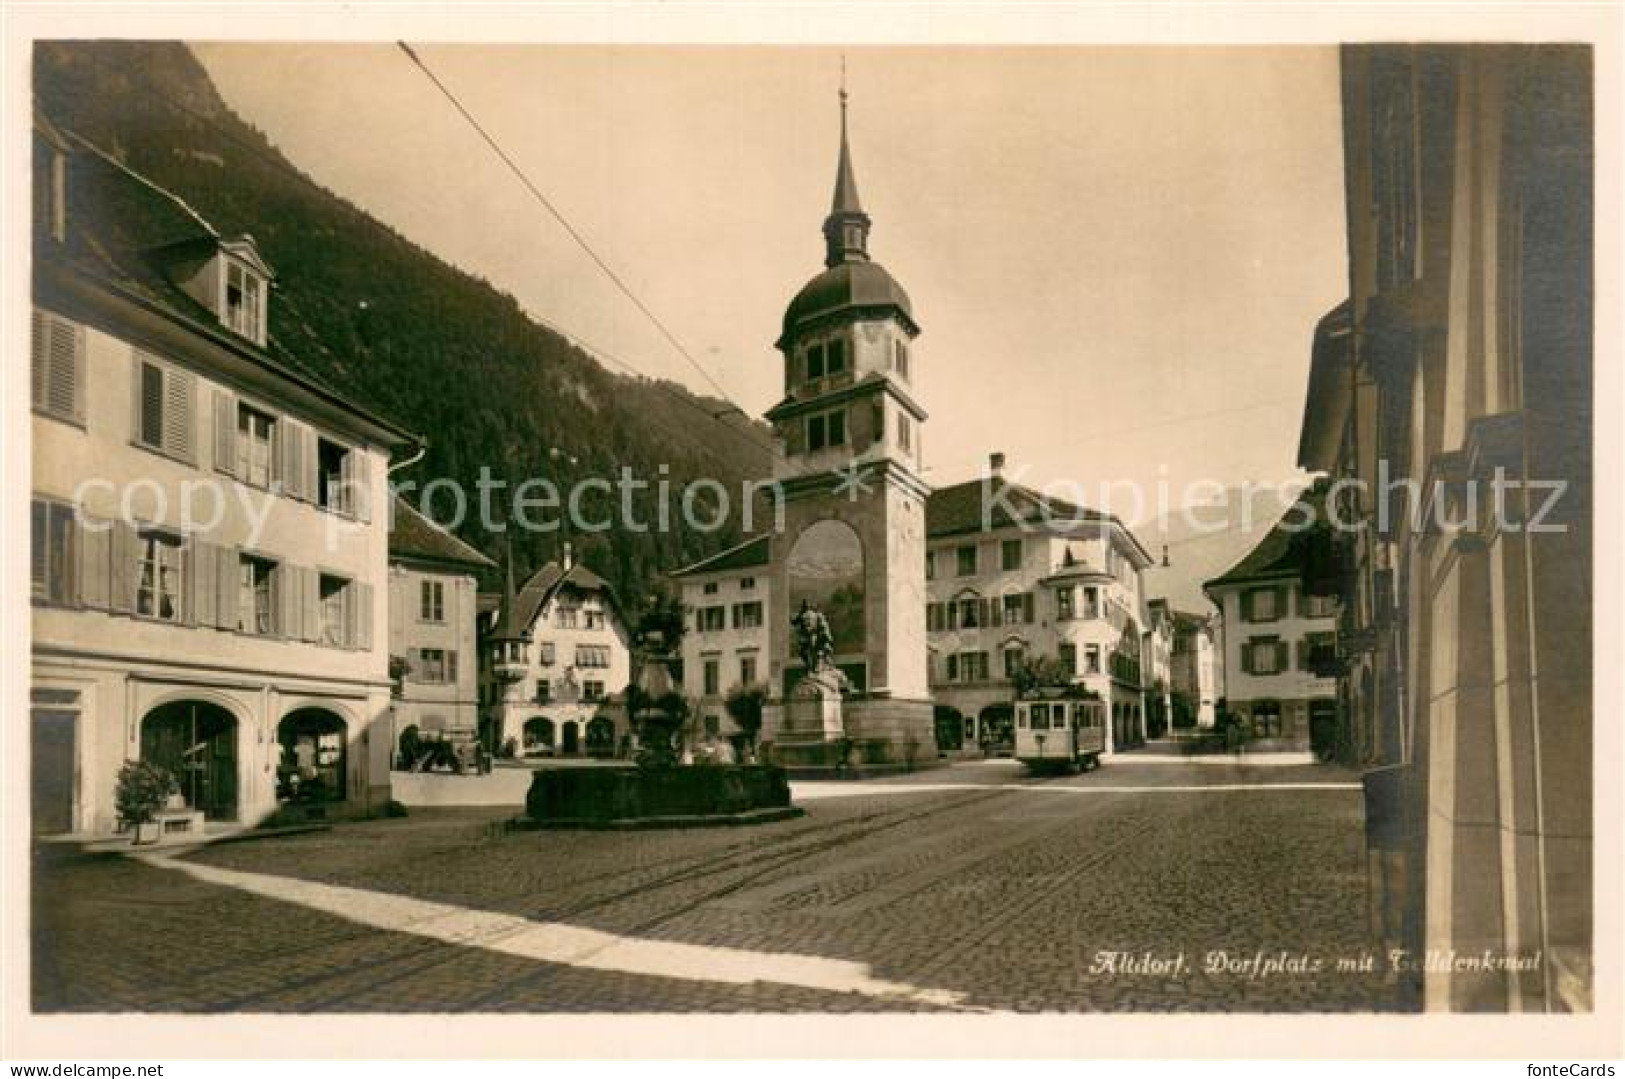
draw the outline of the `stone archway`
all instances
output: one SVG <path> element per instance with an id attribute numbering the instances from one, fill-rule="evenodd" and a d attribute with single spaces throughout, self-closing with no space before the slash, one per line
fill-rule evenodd
<path id="1" fill-rule="evenodd" d="M 835 652 L 838 656 L 862 654 L 867 647 L 865 597 L 865 554 L 861 538 L 852 526 L 839 519 L 826 518 L 811 523 L 796 538 L 789 551 L 786 563 L 789 586 L 789 613 L 795 612 L 803 601 L 820 611 L 828 622 Z"/>
<path id="2" fill-rule="evenodd" d="M 223 706 L 207 701 L 180 699 L 154 707 L 143 718 L 140 729 L 140 760 L 158 765 L 173 775 L 188 806 L 203 812 L 206 820 L 235 820 L 239 818 L 238 721 L 234 714 Z"/>
<path id="3" fill-rule="evenodd" d="M 280 751 L 277 772 L 277 796 L 279 801 L 311 805 L 327 804 L 344 801 L 348 796 L 348 728 L 344 718 L 327 709 L 313 706 L 299 708 L 287 714 L 278 725 L 277 736 Z"/>

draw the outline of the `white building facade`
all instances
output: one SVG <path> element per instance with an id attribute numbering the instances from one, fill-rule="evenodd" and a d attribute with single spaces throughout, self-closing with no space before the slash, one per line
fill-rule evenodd
<path id="1" fill-rule="evenodd" d="M 485 739 L 498 753 L 530 757 L 616 756 L 630 732 L 624 707 L 624 692 L 630 681 L 630 631 L 618 599 L 606 581 L 572 559 L 567 544 L 563 562 L 548 562 L 517 588 L 510 587 L 487 616 L 486 645 L 482 650 L 481 680 L 485 688 Z"/>
<path id="2" fill-rule="evenodd" d="M 1099 694 L 1109 709 L 1108 753 L 1144 743 L 1146 708 L 1141 635 L 1147 622 L 1142 575 L 1152 559 L 1130 530 L 1115 518 L 1045 496 L 1002 478 L 1003 454 L 993 454 L 988 477 L 935 491 L 927 504 L 927 629 L 932 695 L 938 707 L 939 742 L 952 743 L 951 729 L 958 725 L 965 741 L 995 751 L 1008 740 L 1015 673 L 1027 658 L 1053 657 L 1074 681 Z"/>
<path id="3" fill-rule="evenodd" d="M 768 595 L 763 572 L 768 563 L 768 543 L 765 537 L 751 539 L 669 575 L 678 585 L 687 625 L 681 648 L 683 692 L 694 708 L 696 735 L 728 737 L 741 733 L 726 710 L 726 698 L 735 688 L 766 684 L 770 673 L 764 660 L 769 646 Z"/>
<path id="4" fill-rule="evenodd" d="M 389 544 L 389 656 L 395 682 L 392 732 L 397 748 L 404 730 L 415 727 L 421 736 L 471 743 L 478 734 L 479 672 L 477 631 L 478 571 L 496 568 L 492 561 L 427 518 L 398 496 L 394 501 Z"/>
<path id="5" fill-rule="evenodd" d="M 301 372 L 277 341 L 269 303 L 271 273 L 250 238 L 222 239 L 190 209 L 89 146 L 42 125 L 36 136 L 36 172 L 65 174 L 36 230 L 32 370 L 32 695 L 33 829 L 36 834 L 108 834 L 116 829 L 115 778 L 125 761 L 146 760 L 172 773 L 189 807 L 220 824 L 251 825 L 290 805 L 316 816 L 367 811 L 389 798 L 389 690 L 386 637 L 387 534 L 382 505 L 391 450 L 410 440 L 409 434 L 345 401 Z"/>
<path id="6" fill-rule="evenodd" d="M 1311 743 L 1335 735 L 1338 703 L 1336 677 L 1317 674 L 1317 668 L 1335 657 L 1338 604 L 1334 598 L 1306 594 L 1302 585 L 1303 565 L 1293 529 L 1283 517 L 1249 554 L 1222 576 L 1204 583 L 1204 590 L 1217 609 L 1222 623 L 1224 694 L 1227 712 L 1241 722 L 1252 739 L 1292 749 L 1311 749 Z M 1309 491 L 1301 505 L 1319 515 L 1316 490 Z"/>

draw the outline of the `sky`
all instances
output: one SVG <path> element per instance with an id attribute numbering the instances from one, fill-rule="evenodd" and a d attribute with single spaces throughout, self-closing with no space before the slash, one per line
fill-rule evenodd
<path id="1" fill-rule="evenodd" d="M 910 293 L 923 332 L 913 351 L 916 393 L 931 414 L 924 433 L 928 482 L 939 486 L 978 476 L 991 450 L 1007 454 L 1007 474 L 1058 493 L 1087 494 L 1118 480 L 1169 490 L 1176 506 L 1190 484 L 1280 480 L 1292 475 L 1315 321 L 1347 294 L 1337 52 L 1331 47 L 1069 47 L 857 47 L 844 50 L 856 182 L 873 224 L 868 250 Z M 414 44 L 418 53 L 578 231 L 741 407 L 758 416 L 782 395 L 782 361 L 773 347 L 785 305 L 822 266 L 821 223 L 829 208 L 837 159 L 842 49 L 818 47 L 496 46 Z M 194 44 L 225 100 L 308 174 L 438 255 L 510 292 L 534 316 L 651 374 L 715 392 L 521 185 L 403 52 L 384 44 L 287 45 Z"/>

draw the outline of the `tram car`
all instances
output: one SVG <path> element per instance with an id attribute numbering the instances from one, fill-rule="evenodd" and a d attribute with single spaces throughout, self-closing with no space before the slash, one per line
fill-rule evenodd
<path id="1" fill-rule="evenodd" d="M 1039 692 L 1015 701 L 1015 757 L 1032 771 L 1059 770 L 1074 771 L 1096 769 L 1106 746 L 1105 705 L 1101 700 L 1081 699 Z"/>

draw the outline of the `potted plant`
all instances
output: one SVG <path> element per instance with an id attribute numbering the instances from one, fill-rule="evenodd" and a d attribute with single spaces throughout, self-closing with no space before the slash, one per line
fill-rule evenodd
<path id="1" fill-rule="evenodd" d="M 179 793 L 179 785 L 169 771 L 147 761 L 129 761 L 121 768 L 116 778 L 115 807 L 119 818 L 133 829 L 132 844 L 137 846 L 143 842 L 142 826 L 154 821 L 159 810 L 163 809 L 171 796 Z"/>

